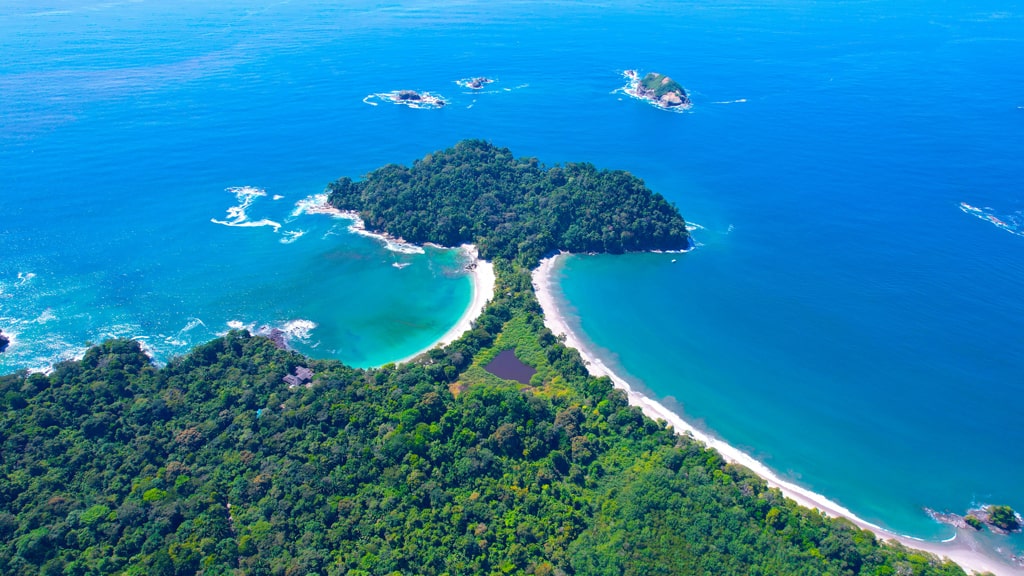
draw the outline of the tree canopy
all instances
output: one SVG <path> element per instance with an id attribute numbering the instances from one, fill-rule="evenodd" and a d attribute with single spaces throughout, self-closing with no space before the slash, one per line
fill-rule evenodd
<path id="1" fill-rule="evenodd" d="M 80 361 L 62 362 L 49 375 L 18 372 L 0 378 L 0 573 L 12 575 L 342 575 L 443 574 L 622 575 L 673 574 L 758 575 L 963 575 L 961 568 L 923 553 L 878 543 L 872 533 L 795 504 L 745 468 L 725 463 L 720 454 L 644 416 L 608 378 L 591 378 L 578 353 L 545 329 L 527 265 L 547 246 L 538 239 L 556 205 L 572 211 L 570 223 L 609 196 L 592 193 L 586 178 L 625 184 L 624 215 L 653 206 L 657 245 L 668 249 L 686 238 L 681 219 L 672 207 L 623 173 L 603 173 L 584 165 L 545 170 L 482 143 L 471 141 L 408 169 L 387 167 L 370 175 L 365 184 L 335 183 L 334 203 L 365 212 L 372 226 L 417 240 L 488 242 L 497 272 L 496 294 L 469 332 L 445 348 L 432 350 L 409 363 L 365 370 L 280 349 L 270 340 L 237 330 L 156 368 L 136 341 L 112 340 L 90 349 Z M 540 197 L 485 183 L 496 177 L 554 179 L 554 172 L 569 176 L 557 190 L 576 198 L 530 208 Z M 506 237 L 474 219 L 452 221 L 459 198 L 498 203 L 489 214 L 508 225 Z M 503 380 L 483 368 L 505 349 L 536 371 L 527 384 Z M 419 227 L 403 210 L 451 210 L 447 219 Z M 409 181 L 466 170 L 451 186 L 411 186 Z M 450 157 L 477 153 L 496 171 L 457 165 Z M 598 229 L 619 224 L 605 215 L 590 214 Z M 569 227 L 547 238 L 558 247 Z M 372 190 L 390 190 L 384 200 L 374 201 Z"/>
<path id="2" fill-rule="evenodd" d="M 662 196 L 649 190 L 641 180 L 624 171 L 599 170 L 589 163 L 573 163 L 547 168 L 535 158 L 514 158 L 510 151 L 479 140 L 467 140 L 414 162 L 412 167 L 391 164 L 370 172 L 359 182 L 344 177 L 328 185 L 329 202 L 338 209 L 358 211 L 368 227 L 417 243 L 431 242 L 447 246 L 475 243 L 484 258 L 520 259 L 529 266 L 550 251 L 621 253 L 625 251 L 686 249 L 690 238 L 678 210 Z"/>

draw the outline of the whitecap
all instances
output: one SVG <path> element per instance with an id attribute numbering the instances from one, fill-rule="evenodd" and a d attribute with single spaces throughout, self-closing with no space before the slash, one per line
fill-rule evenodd
<path id="1" fill-rule="evenodd" d="M 19 272 L 17 277 L 19 281 L 16 286 L 24 286 L 34 278 L 36 277 L 36 273 L 28 272 L 25 273 Z"/>
<path id="2" fill-rule="evenodd" d="M 282 195 L 275 195 L 271 198 L 275 201 L 277 201 L 282 199 L 285 197 Z"/>
<path id="3" fill-rule="evenodd" d="M 392 266 L 400 270 L 412 264 L 410 263 L 405 263 L 393 262 Z"/>
<path id="4" fill-rule="evenodd" d="M 34 320 L 31 322 L 38 324 L 43 324 L 52 320 L 57 319 L 53 312 L 52 308 L 47 308 Z"/>
<path id="5" fill-rule="evenodd" d="M 296 319 L 285 323 L 280 329 L 282 331 L 290 337 L 305 341 L 309 339 L 311 333 L 318 325 L 313 321 L 305 319 Z"/>
<path id="6" fill-rule="evenodd" d="M 268 195 L 264 190 L 249 186 L 227 188 L 226 191 L 234 194 L 240 204 L 227 209 L 227 220 L 210 219 L 212 223 L 233 227 L 259 227 L 268 226 L 273 227 L 276 233 L 280 228 L 282 224 L 269 219 L 263 219 L 251 222 L 248 218 L 247 210 L 257 198 Z"/>
<path id="7" fill-rule="evenodd" d="M 290 244 L 294 242 L 299 238 L 305 235 L 306 231 L 302 230 L 295 230 L 293 231 L 287 231 L 284 233 L 284 237 L 280 239 L 280 243 L 285 244 Z"/>
<path id="8" fill-rule="evenodd" d="M 963 212 L 993 225 L 1012 234 L 1019 236 L 1024 236 L 1024 211 L 1017 211 L 1011 214 L 1003 214 L 997 215 L 995 210 L 990 207 L 981 207 L 973 206 L 965 202 L 960 202 L 959 207 Z"/>

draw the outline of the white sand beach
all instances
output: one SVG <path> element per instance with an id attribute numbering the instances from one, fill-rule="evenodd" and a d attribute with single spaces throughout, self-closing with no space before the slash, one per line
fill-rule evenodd
<path id="1" fill-rule="evenodd" d="M 469 244 L 465 244 L 457 248 L 466 252 L 472 260 L 467 266 L 470 273 L 472 284 L 472 291 L 471 302 L 456 324 L 435 342 L 423 349 L 411 355 L 395 362 L 400 363 L 407 362 L 436 347 L 444 346 L 456 340 L 466 332 L 472 329 L 473 322 L 480 316 L 488 301 L 493 297 L 496 279 L 493 264 L 480 258 L 476 246 Z"/>
<path id="2" fill-rule="evenodd" d="M 477 247 L 468 243 L 457 247 L 468 255 L 469 261 L 466 265 L 470 273 L 472 285 L 471 303 L 454 326 L 432 344 L 413 354 L 394 362 L 398 364 L 406 362 L 436 347 L 444 346 L 456 340 L 467 331 L 472 329 L 472 324 L 481 314 L 488 301 L 493 297 L 496 279 L 493 264 L 480 258 Z M 293 216 L 304 214 L 324 214 L 353 221 L 348 230 L 353 233 L 377 239 L 384 243 L 387 249 L 402 253 L 423 254 L 423 248 L 387 234 L 368 231 L 358 212 L 340 210 L 329 204 L 327 194 L 317 194 L 298 201 Z M 451 249 L 433 244 L 427 245 L 441 249 Z"/>
<path id="3" fill-rule="evenodd" d="M 644 414 L 655 420 L 665 420 L 678 434 L 687 434 L 719 452 L 727 461 L 743 465 L 762 477 L 770 486 L 779 488 L 784 495 L 809 508 L 815 508 L 832 517 L 844 517 L 863 529 L 871 530 L 881 540 L 896 540 L 909 547 L 929 552 L 952 560 L 968 571 L 991 572 L 995 574 L 1021 573 L 1010 566 L 988 556 L 978 549 L 969 537 L 959 533 L 955 539 L 947 542 L 927 542 L 895 534 L 859 518 L 847 509 L 821 495 L 783 479 L 766 466 L 744 452 L 698 429 L 658 402 L 634 390 L 628 382 L 615 373 L 581 341 L 580 337 L 572 331 L 557 305 L 557 274 L 563 255 L 557 255 L 543 260 L 533 273 L 533 284 L 545 317 L 545 325 L 556 335 L 565 335 L 565 345 L 578 349 L 592 376 L 608 376 L 616 387 L 626 392 L 630 404 L 641 408 Z"/>

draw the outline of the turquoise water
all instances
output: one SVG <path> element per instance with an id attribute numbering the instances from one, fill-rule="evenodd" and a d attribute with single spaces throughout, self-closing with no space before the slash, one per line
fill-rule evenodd
<path id="1" fill-rule="evenodd" d="M 346 223 L 320 215 L 290 216 L 296 204 L 338 176 L 357 176 L 387 162 L 408 162 L 466 137 L 483 138 L 550 163 L 587 160 L 601 167 L 628 169 L 678 204 L 702 246 L 689 254 L 572 258 L 566 263 L 564 289 L 586 336 L 657 397 L 779 471 L 881 525 L 915 536 L 940 539 L 950 532 L 921 513 L 921 506 L 962 511 L 973 503 L 997 502 L 1023 508 L 1024 382 L 1024 239 L 1016 233 L 1024 215 L 1024 67 L 1024 7 L 1015 2 L 781 2 L 445 3 L 228 2 L 215 5 L 12 1 L 0 8 L 0 300 L 0 328 L 18 335 L 0 368 L 36 367 L 110 334 L 142 337 L 159 356 L 175 354 L 226 329 L 228 322 L 280 326 L 303 319 L 317 325 L 295 346 L 314 355 L 368 365 L 405 357 L 447 331 L 469 302 L 470 287 L 453 253 L 399 254 L 345 230 Z M 668 73 L 690 91 L 695 106 L 688 114 L 667 114 L 617 92 L 626 68 Z M 363 103 L 364 97 L 400 89 L 428 90 L 452 101 L 440 111 Z M 218 226 L 238 200 L 225 188 L 250 185 L 267 191 L 246 210 L 250 221 L 275 220 L 282 228 Z M 455 81 L 480 74 L 498 80 L 479 93 L 462 89 Z"/>

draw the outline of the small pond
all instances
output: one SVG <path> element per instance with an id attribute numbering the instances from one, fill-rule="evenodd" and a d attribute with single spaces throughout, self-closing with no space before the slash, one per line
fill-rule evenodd
<path id="1" fill-rule="evenodd" d="M 525 364 L 516 357 L 513 350 L 509 349 L 501 352 L 489 363 L 485 366 L 485 370 L 503 379 L 512 380 L 525 384 L 529 384 L 531 377 L 537 372 L 534 368 Z"/>

